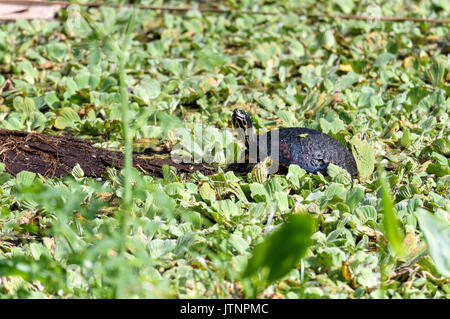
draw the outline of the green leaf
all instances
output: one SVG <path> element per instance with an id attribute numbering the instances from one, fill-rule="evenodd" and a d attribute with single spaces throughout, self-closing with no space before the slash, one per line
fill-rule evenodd
<path id="1" fill-rule="evenodd" d="M 352 146 L 352 152 L 356 162 L 358 170 L 358 174 L 361 182 L 362 182 L 371 176 L 374 170 L 375 166 L 375 153 L 371 146 L 365 141 L 360 140 L 358 136 L 356 135 L 349 141 Z"/>
<path id="2" fill-rule="evenodd" d="M 149 253 L 151 257 L 157 259 L 167 255 L 170 252 L 176 247 L 176 241 L 167 239 L 166 240 L 158 239 L 153 239 L 153 240 L 149 242 L 148 247 Z"/>
<path id="3" fill-rule="evenodd" d="M 356 73 L 350 72 L 350 73 L 340 78 L 336 84 L 334 88 L 336 90 L 343 90 L 358 82 L 358 76 Z"/>
<path id="4" fill-rule="evenodd" d="M 370 206 L 366 205 L 358 208 L 356 210 L 358 216 L 364 224 L 365 222 L 371 221 L 375 223 L 377 222 L 377 218 L 378 216 L 377 211 L 374 206 Z"/>
<path id="5" fill-rule="evenodd" d="M 201 52 L 203 51 L 197 51 L 195 54 L 198 60 L 197 63 L 200 65 L 204 66 L 207 70 L 211 71 L 211 72 L 215 70 L 216 67 L 220 67 L 224 65 L 228 62 L 229 58 L 227 56 L 218 54 L 213 52 L 207 51 Z"/>
<path id="6" fill-rule="evenodd" d="M 337 183 L 344 184 L 350 184 L 352 181 L 351 175 L 348 172 L 348 171 L 332 163 L 330 163 L 327 168 L 327 172 L 330 177 L 331 177 L 332 181 Z"/>
<path id="7" fill-rule="evenodd" d="M 375 66 L 379 67 L 383 67 L 390 62 L 395 59 L 395 55 L 388 53 L 383 53 L 379 55 L 374 63 Z"/>
<path id="8" fill-rule="evenodd" d="M 334 37 L 333 32 L 330 30 L 326 30 L 321 36 L 321 43 L 326 46 L 330 48 L 334 46 L 336 42 L 335 38 Z"/>
<path id="9" fill-rule="evenodd" d="M 278 206 L 278 208 L 281 212 L 285 212 L 289 209 L 288 196 L 285 191 L 276 191 L 273 196 Z"/>
<path id="10" fill-rule="evenodd" d="M 28 116 L 32 115 L 30 114 L 36 111 L 36 109 L 35 104 L 33 99 L 26 97 L 28 98 L 24 98 L 23 103 L 23 110 Z"/>
<path id="11" fill-rule="evenodd" d="M 71 173 L 74 178 L 79 179 L 83 177 L 84 177 L 84 172 L 78 162 L 73 168 Z"/>
<path id="12" fill-rule="evenodd" d="M 69 107 L 65 107 L 60 110 L 60 116 L 57 117 L 54 124 L 55 128 L 59 129 L 63 129 L 67 127 L 75 127 L 76 123 L 80 121 L 80 117 L 74 109 Z"/>
<path id="13" fill-rule="evenodd" d="M 189 247 L 194 244 L 197 237 L 196 233 L 191 232 L 189 232 L 179 237 L 178 238 L 176 242 L 176 246 L 174 250 L 174 253 L 178 255 L 182 253 L 187 252 L 189 251 Z"/>
<path id="14" fill-rule="evenodd" d="M 300 187 L 300 180 L 306 175 L 306 171 L 299 166 L 297 165 L 290 165 L 288 169 L 288 173 L 286 176 L 287 179 L 291 182 L 293 186 L 297 189 Z"/>
<path id="15" fill-rule="evenodd" d="M 361 187 L 357 186 L 356 186 L 349 190 L 346 197 L 345 202 L 348 206 L 350 209 L 350 211 L 353 211 L 356 207 L 362 200 L 364 197 L 364 191 Z"/>
<path id="16" fill-rule="evenodd" d="M 202 21 L 198 19 L 194 19 L 190 20 L 186 20 L 183 22 L 183 26 L 189 31 L 193 32 L 194 33 L 200 33 L 204 30 L 203 29 Z"/>
<path id="17" fill-rule="evenodd" d="M 177 182 L 178 180 L 177 171 L 175 167 L 168 165 L 167 166 L 166 164 L 162 166 L 162 170 L 163 178 L 167 181 L 173 182 Z"/>
<path id="18" fill-rule="evenodd" d="M 154 79 L 146 79 L 141 85 L 137 86 L 134 90 L 134 94 L 148 104 L 152 100 L 156 98 L 160 95 L 161 91 L 161 89 L 160 82 Z"/>
<path id="19" fill-rule="evenodd" d="M 346 14 L 350 14 L 355 6 L 355 5 L 353 0 L 334 0 L 333 2 L 340 7 L 342 11 Z"/>
<path id="20" fill-rule="evenodd" d="M 36 177 L 36 174 L 32 172 L 26 171 L 20 171 L 16 176 L 16 180 L 18 185 L 27 187 L 32 185 Z"/>
<path id="21" fill-rule="evenodd" d="M 249 246 L 247 242 L 241 236 L 237 234 L 232 234 L 229 239 L 230 243 L 240 254 L 244 254 L 249 250 Z"/>
<path id="22" fill-rule="evenodd" d="M 403 134 L 400 141 L 401 145 L 405 148 L 408 148 L 411 144 L 412 142 L 409 128 L 408 127 L 404 127 L 402 130 Z"/>
<path id="23" fill-rule="evenodd" d="M 243 277 L 249 277 L 258 272 L 264 269 L 267 273 L 266 279 L 269 283 L 281 278 L 294 268 L 306 252 L 311 243 L 311 237 L 314 231 L 314 220 L 308 215 L 302 215 L 296 214 L 290 216 L 286 223 L 267 237 L 264 241 L 256 246 L 244 272 Z"/>
<path id="24" fill-rule="evenodd" d="M 443 80 L 445 73 L 445 64 L 443 60 L 438 57 L 434 57 L 432 61 L 431 67 L 430 71 L 427 71 L 433 86 L 435 87 L 439 87 L 439 86 Z"/>
<path id="25" fill-rule="evenodd" d="M 394 209 L 394 204 L 392 200 L 391 195 L 387 181 L 384 177 L 384 173 L 383 169 L 379 166 L 378 173 L 379 178 L 381 185 L 381 195 L 382 203 L 383 221 L 384 233 L 394 251 L 397 256 L 403 256 L 404 252 L 403 245 L 404 235 L 400 222 L 396 216 Z"/>
<path id="26" fill-rule="evenodd" d="M 440 153 L 448 157 L 450 156 L 450 136 L 446 137 L 448 138 L 440 138 L 435 140 L 432 144 L 435 150 Z"/>
<path id="27" fill-rule="evenodd" d="M 257 202 L 262 202 L 270 200 L 271 198 L 264 185 L 257 183 L 250 183 L 249 186 L 251 193 L 251 197 Z"/>
<path id="28" fill-rule="evenodd" d="M 204 201 L 211 201 L 209 202 L 215 201 L 216 197 L 216 192 L 212 188 L 209 183 L 204 183 L 200 186 L 199 191 L 199 193 L 201 197 Z"/>
<path id="29" fill-rule="evenodd" d="M 100 49 L 98 45 L 93 45 L 90 50 L 91 50 L 88 56 L 87 61 L 88 59 L 88 64 L 93 66 L 97 65 L 100 61 L 101 54 Z"/>
<path id="30" fill-rule="evenodd" d="M 432 0 L 432 4 L 435 6 L 440 8 L 448 12 L 450 9 L 450 3 L 446 0 Z"/>
<path id="31" fill-rule="evenodd" d="M 39 260 L 41 255 L 46 252 L 46 248 L 40 243 L 31 243 L 30 246 L 30 252 L 32 256 L 35 260 Z"/>
<path id="32" fill-rule="evenodd" d="M 95 90 L 99 83 L 100 83 L 100 79 L 97 75 L 89 73 L 88 71 L 84 71 L 79 73 L 75 76 L 75 81 L 79 90 L 86 88 L 87 89 Z"/>
<path id="33" fill-rule="evenodd" d="M 33 85 L 35 82 L 34 77 L 35 79 L 36 72 L 33 67 L 33 66 L 30 61 L 26 60 L 19 62 L 17 66 L 24 74 L 24 79 L 28 82 Z"/>
<path id="34" fill-rule="evenodd" d="M 439 177 L 442 177 L 450 174 L 450 170 L 449 163 L 448 159 L 443 155 L 440 154 L 436 152 L 432 152 L 432 156 L 436 161 L 436 163 L 433 163 L 427 166 L 427 170 L 426 168 L 427 173 L 434 174 Z"/>
<path id="35" fill-rule="evenodd" d="M 438 271 L 443 275 L 450 278 L 450 223 L 446 220 L 433 215 L 420 208 L 415 213 L 419 222 L 420 229 L 423 231 L 427 245 L 429 253 L 435 264 Z"/>
<path id="36" fill-rule="evenodd" d="M 324 133 L 330 133 L 330 132 L 335 134 L 341 131 L 345 130 L 345 126 L 343 121 L 341 119 L 337 118 L 332 121 L 334 122 L 330 122 L 323 118 L 319 118 L 319 123 Z"/>
<path id="37" fill-rule="evenodd" d="M 236 205 L 235 203 L 228 199 L 224 200 L 220 200 L 212 202 L 211 207 L 215 210 L 223 217 L 227 220 L 231 220 L 231 217 L 239 215 L 240 211 Z"/>
<path id="38" fill-rule="evenodd" d="M 65 43 L 57 42 L 52 42 L 47 45 L 46 50 L 47 48 L 47 53 L 49 57 L 54 59 L 60 62 L 63 61 L 65 56 L 67 56 L 67 46 Z"/>

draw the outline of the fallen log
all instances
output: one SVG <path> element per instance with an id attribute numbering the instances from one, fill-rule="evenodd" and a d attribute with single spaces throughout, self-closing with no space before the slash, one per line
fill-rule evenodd
<path id="1" fill-rule="evenodd" d="M 120 152 L 95 147 L 88 141 L 70 136 L 60 136 L 19 131 L 0 129 L 0 162 L 4 163 L 6 172 L 15 175 L 24 170 L 40 174 L 46 177 L 60 177 L 70 173 L 75 165 L 79 164 L 87 177 L 101 177 L 107 167 L 113 167 L 119 169 L 123 167 L 122 153 Z M 170 165 L 177 169 L 178 174 L 187 174 L 199 171 L 205 175 L 215 173 L 212 168 L 196 163 L 176 163 L 169 158 L 151 157 L 140 154 L 133 153 L 133 166 L 146 175 L 157 177 L 162 177 L 162 165 Z"/>

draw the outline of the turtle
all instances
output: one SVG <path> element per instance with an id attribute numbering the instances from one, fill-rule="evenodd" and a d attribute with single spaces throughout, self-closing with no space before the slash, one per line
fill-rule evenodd
<path id="1" fill-rule="evenodd" d="M 352 178 L 357 178 L 358 174 L 356 162 L 352 154 L 345 146 L 335 139 L 324 133 L 314 129 L 299 127 L 283 128 L 275 129 L 257 136 L 254 132 L 252 120 L 246 112 L 239 109 L 234 109 L 232 117 L 233 127 L 243 129 L 245 145 L 245 161 L 244 166 L 248 169 L 249 163 L 254 163 L 263 161 L 266 157 L 273 158 L 271 150 L 279 149 L 278 165 L 278 169 L 277 173 L 283 174 L 287 173 L 289 165 L 296 164 L 308 172 L 314 174 L 320 173 L 325 176 L 327 172 L 328 165 L 331 163 L 348 171 Z M 278 139 L 278 145 L 275 143 Z M 251 150 L 253 150 L 253 157 Z"/>

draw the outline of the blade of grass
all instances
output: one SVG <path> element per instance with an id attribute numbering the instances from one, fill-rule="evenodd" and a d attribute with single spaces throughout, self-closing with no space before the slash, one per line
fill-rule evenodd
<path id="1" fill-rule="evenodd" d="M 119 68 L 119 77 L 120 107 L 124 143 L 123 158 L 124 191 L 120 211 L 122 216 L 121 225 L 121 234 L 120 253 L 124 259 L 127 248 L 125 239 L 128 237 L 132 206 L 131 170 L 132 168 L 132 144 L 133 136 L 132 131 L 129 125 L 129 101 L 127 87 L 125 67 L 132 34 L 131 33 L 135 19 L 135 12 L 134 10 L 123 34 L 123 41 L 121 44 L 120 49 L 116 52 Z M 123 298 L 121 287 L 117 287 L 116 296 L 120 298 Z"/>
<path id="2" fill-rule="evenodd" d="M 132 37 L 132 32 L 136 17 L 136 10 L 134 9 L 125 29 L 122 34 L 122 42 L 118 45 L 111 41 L 108 36 L 97 27 L 89 15 L 85 12 L 81 12 L 82 15 L 94 31 L 98 39 L 107 43 L 112 50 L 114 56 L 110 57 L 117 63 L 119 71 L 120 112 L 121 116 L 123 140 L 123 174 L 124 178 L 123 189 L 123 194 L 120 207 L 121 235 L 119 246 L 119 254 L 124 260 L 127 247 L 127 239 L 129 232 L 133 196 L 131 184 L 132 166 L 132 149 L 133 133 L 129 124 L 129 99 L 127 87 L 127 75 L 125 70 L 126 62 L 128 58 L 129 50 Z M 122 282 L 120 279 L 115 289 L 115 294 L 116 298 L 122 298 L 126 296 L 123 292 L 126 287 L 122 288 Z M 117 278 L 124 278 L 124 270 L 122 266 L 119 270 L 120 275 Z"/>
<path id="3" fill-rule="evenodd" d="M 404 238 L 404 234 L 401 228 L 400 222 L 396 216 L 394 210 L 394 204 L 389 190 L 389 186 L 384 176 L 384 170 L 378 165 L 378 174 L 381 185 L 382 210 L 383 212 L 383 223 L 384 233 L 390 244 L 394 252 L 398 256 L 403 256 L 404 252 L 403 245 Z"/>

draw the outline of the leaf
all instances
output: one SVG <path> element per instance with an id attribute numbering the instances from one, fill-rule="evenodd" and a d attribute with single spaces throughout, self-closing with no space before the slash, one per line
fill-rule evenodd
<path id="1" fill-rule="evenodd" d="M 83 177 L 84 177 L 84 172 L 78 162 L 73 168 L 71 173 L 74 178 L 79 179 Z"/>
<path id="2" fill-rule="evenodd" d="M 431 64 L 431 68 L 428 72 L 429 76 L 433 86 L 435 87 L 439 87 L 444 77 L 445 73 L 445 65 L 443 60 L 437 57 L 434 57 Z"/>
<path id="3" fill-rule="evenodd" d="M 432 152 L 432 156 L 436 161 L 436 163 L 433 163 L 427 166 L 426 172 L 432 174 L 436 174 L 436 176 L 441 177 L 445 176 L 450 174 L 450 171 L 449 162 L 446 157 L 436 152 Z"/>
<path id="4" fill-rule="evenodd" d="M 90 47 L 90 52 L 87 59 L 89 65 L 96 65 L 100 62 L 100 58 L 101 54 L 100 49 L 98 45 L 92 45 L 91 49 Z"/>
<path id="5" fill-rule="evenodd" d="M 214 201 L 211 205 L 211 207 L 219 213 L 221 217 L 223 217 L 227 220 L 231 220 L 231 217 L 239 215 L 240 211 L 236 205 L 235 203 L 228 199 L 224 200 L 222 200 Z"/>
<path id="6" fill-rule="evenodd" d="M 30 114 L 36 111 L 36 107 L 33 99 L 26 97 L 28 98 L 24 98 L 23 103 L 23 110 L 27 115 L 28 116 L 32 115 Z"/>
<path id="7" fill-rule="evenodd" d="M 176 246 L 176 244 L 175 240 L 171 240 L 167 239 L 165 240 L 159 239 L 155 239 L 151 241 L 150 241 L 148 245 L 148 247 L 149 253 L 151 257 L 157 259 L 162 257 L 166 255 L 173 250 Z"/>
<path id="8" fill-rule="evenodd" d="M 361 187 L 357 186 L 356 186 L 349 190 L 346 197 L 345 202 L 348 206 L 350 209 L 350 211 L 353 211 L 356 207 L 362 200 L 364 197 L 364 191 Z"/>
<path id="9" fill-rule="evenodd" d="M 204 201 L 214 201 L 216 198 L 216 192 L 211 187 L 209 183 L 203 183 L 201 187 L 199 189 L 199 193 L 201 197 Z"/>
<path id="10" fill-rule="evenodd" d="M 81 121 L 79 116 L 75 110 L 69 107 L 65 107 L 60 110 L 60 116 L 57 117 L 54 124 L 55 128 L 59 129 L 63 129 L 67 127 L 75 127 L 76 122 L 77 122 Z"/>
<path id="11" fill-rule="evenodd" d="M 269 172 L 269 167 L 271 166 L 272 162 L 271 158 L 267 156 L 267 158 L 260 162 L 256 164 L 253 168 L 251 172 L 252 178 L 252 182 L 263 184 L 268 178 Z"/>
<path id="12" fill-rule="evenodd" d="M 332 163 L 330 163 L 327 168 L 327 172 L 330 177 L 331 177 L 332 181 L 337 183 L 344 184 L 350 184 L 352 181 L 351 175 L 348 172 L 348 171 Z"/>
<path id="13" fill-rule="evenodd" d="M 355 6 L 354 1 L 352 0 L 334 0 L 334 3 L 339 6 L 340 9 L 346 14 L 350 14 Z"/>
<path id="14" fill-rule="evenodd" d="M 134 94 L 148 104 L 152 100 L 156 98 L 160 95 L 161 91 L 161 89 L 160 82 L 154 79 L 146 79 L 141 85 L 137 86 L 134 90 Z"/>
<path id="15" fill-rule="evenodd" d="M 51 59 L 52 58 L 60 62 L 63 61 L 65 56 L 67 56 L 67 46 L 65 43 L 59 42 L 51 42 L 46 46 L 47 52 L 47 53 Z"/>
<path id="16" fill-rule="evenodd" d="M 291 182 L 293 186 L 297 189 L 300 187 L 300 180 L 306 175 L 306 171 L 299 166 L 297 165 L 290 165 L 288 169 L 288 174 L 287 172 L 286 178 Z"/>
<path id="17" fill-rule="evenodd" d="M 267 280 L 269 283 L 281 278 L 294 268 L 306 252 L 311 243 L 311 237 L 314 231 L 314 220 L 308 215 L 295 214 L 290 216 L 286 223 L 281 226 L 276 231 L 265 238 L 265 240 L 254 248 L 253 253 L 243 274 L 244 278 L 249 277 L 263 269 L 267 269 Z"/>
<path id="18" fill-rule="evenodd" d="M 375 153 L 372 147 L 365 141 L 360 140 L 358 136 L 356 135 L 349 141 L 352 146 L 352 152 L 356 162 L 358 170 L 358 174 L 361 182 L 362 182 L 371 176 L 374 170 L 375 166 Z"/>
<path id="19" fill-rule="evenodd" d="M 404 236 L 403 230 L 401 229 L 400 222 L 396 216 L 394 209 L 394 206 L 388 184 L 384 176 L 384 172 L 380 166 L 378 172 L 379 178 L 381 185 L 381 193 L 382 205 L 383 219 L 384 233 L 394 251 L 397 256 L 403 256 L 404 252 L 403 246 Z"/>
<path id="20" fill-rule="evenodd" d="M 39 243 L 31 243 L 30 246 L 30 252 L 32 256 L 35 260 L 39 260 L 40 256 L 44 253 L 46 252 L 46 247 Z"/>
<path id="21" fill-rule="evenodd" d="M 189 232 L 179 237 L 178 238 L 176 242 L 176 246 L 174 250 L 174 253 L 178 255 L 182 253 L 187 252 L 189 251 L 189 247 L 194 244 L 197 237 L 196 233 L 191 232 Z"/>
<path id="22" fill-rule="evenodd" d="M 383 67 L 390 62 L 395 59 L 395 55 L 394 55 L 390 53 L 383 53 L 379 55 L 374 63 L 375 66 L 379 67 Z"/>
<path id="23" fill-rule="evenodd" d="M 75 81 L 77 85 L 78 90 L 85 89 L 95 90 L 99 83 L 100 83 L 100 79 L 97 75 L 89 73 L 88 71 L 84 71 L 79 73 L 75 76 Z"/>
<path id="24" fill-rule="evenodd" d="M 270 200 L 271 197 L 270 196 L 266 189 L 262 184 L 256 183 L 250 183 L 249 186 L 251 192 L 251 196 L 255 201 L 256 202 L 264 202 Z"/>
<path id="25" fill-rule="evenodd" d="M 30 61 L 26 60 L 19 62 L 17 66 L 23 73 L 24 71 L 24 79 L 28 82 L 33 85 L 35 82 L 34 78 L 36 73 Z"/>
<path id="26" fill-rule="evenodd" d="M 249 245 L 248 244 L 240 235 L 236 234 L 232 234 L 230 237 L 229 241 L 232 246 L 241 254 L 245 254 L 249 249 Z"/>
<path id="27" fill-rule="evenodd" d="M 358 76 L 356 73 L 350 72 L 350 73 L 340 78 L 339 79 L 334 88 L 336 90 L 343 90 L 358 82 Z"/>
<path id="28" fill-rule="evenodd" d="M 204 67 L 209 71 L 213 72 L 216 68 L 217 67 L 221 67 L 227 63 L 229 59 L 227 56 L 218 54 L 210 51 L 197 51 L 195 54 L 198 60 L 197 61 L 198 64 Z"/>
<path id="29" fill-rule="evenodd" d="M 283 191 L 276 191 L 273 196 L 278 206 L 278 208 L 281 212 L 285 212 L 290 209 L 289 208 L 288 195 Z"/>
<path id="30" fill-rule="evenodd" d="M 163 178 L 167 181 L 173 182 L 177 182 L 178 181 L 178 177 L 176 168 L 172 166 L 164 164 L 162 167 Z"/>
<path id="31" fill-rule="evenodd" d="M 435 6 L 440 8 L 448 12 L 450 9 L 450 3 L 446 0 L 432 0 L 432 4 Z"/>
<path id="32" fill-rule="evenodd" d="M 400 141 L 401 145 L 405 148 L 408 148 L 411 144 L 412 142 L 409 128 L 408 127 L 404 127 L 402 130 L 403 134 Z"/>
<path id="33" fill-rule="evenodd" d="M 204 30 L 203 29 L 202 21 L 198 19 L 194 19 L 190 20 L 186 20 L 183 22 L 183 26 L 189 31 L 193 32 L 194 33 L 200 33 Z"/>
<path id="34" fill-rule="evenodd" d="M 440 138 L 435 140 L 432 144 L 436 151 L 448 157 L 450 156 L 450 136 L 446 137 L 448 138 Z"/>
<path id="35" fill-rule="evenodd" d="M 59 103 L 60 101 L 56 93 L 57 92 L 49 92 L 51 93 L 47 93 L 44 98 L 45 103 L 51 108 L 53 108 L 55 104 Z"/>
<path id="36" fill-rule="evenodd" d="M 341 131 L 345 130 L 345 126 L 343 121 L 341 119 L 337 118 L 332 121 L 334 122 L 330 122 L 323 118 L 319 118 L 319 123 L 324 133 L 329 133 L 331 132 L 335 134 Z"/>
<path id="37" fill-rule="evenodd" d="M 420 228 L 424 234 L 429 253 L 435 264 L 438 271 L 443 275 L 450 278 L 450 223 L 446 220 L 433 215 L 420 208 L 415 213 L 418 219 Z"/>
<path id="38" fill-rule="evenodd" d="M 16 180 L 18 185 L 27 187 L 32 185 L 36 177 L 36 174 L 32 172 L 26 171 L 20 171 L 16 176 Z"/>
<path id="39" fill-rule="evenodd" d="M 321 41 L 323 45 L 330 48 L 334 46 L 336 42 L 335 38 L 332 31 L 330 30 L 326 30 L 321 36 Z"/>

